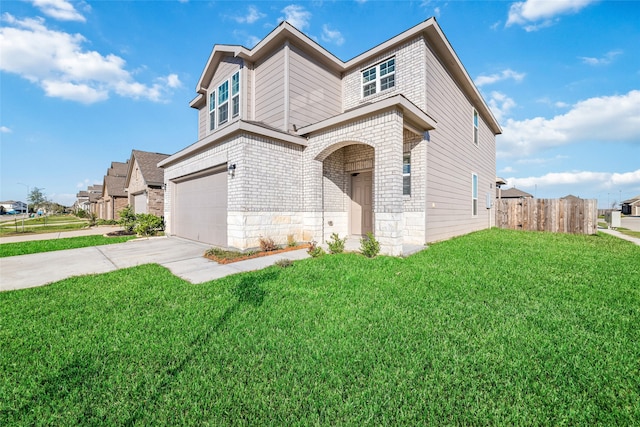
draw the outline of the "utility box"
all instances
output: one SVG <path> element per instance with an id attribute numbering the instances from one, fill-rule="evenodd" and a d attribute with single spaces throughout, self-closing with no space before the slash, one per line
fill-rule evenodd
<path id="1" fill-rule="evenodd" d="M 613 229 L 621 227 L 621 212 L 619 211 L 609 211 L 605 213 L 605 221 L 607 222 L 608 226 L 608 227 Z"/>

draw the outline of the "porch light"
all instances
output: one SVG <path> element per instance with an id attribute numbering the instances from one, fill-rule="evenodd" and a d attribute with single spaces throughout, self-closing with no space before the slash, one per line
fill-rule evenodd
<path id="1" fill-rule="evenodd" d="M 235 173 L 236 165 L 237 164 L 230 164 L 228 167 L 228 175 L 233 177 Z"/>

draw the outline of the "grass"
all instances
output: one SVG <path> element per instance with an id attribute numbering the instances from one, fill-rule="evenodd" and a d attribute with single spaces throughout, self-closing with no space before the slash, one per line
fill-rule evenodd
<path id="1" fill-rule="evenodd" d="M 14 221 L 6 221 L 0 223 L 0 236 L 16 235 L 65 231 L 75 230 L 84 228 L 88 226 L 87 220 L 68 215 L 55 215 L 44 218 L 40 217 L 25 219 L 24 224 L 24 232 L 21 219 L 14 218 Z"/>
<path id="2" fill-rule="evenodd" d="M 640 247 L 609 235 L 579 236 L 521 232 L 493 229 L 439 243 L 407 259 L 340 254 L 299 261 L 287 269 L 276 267 L 192 286 L 158 265 L 147 265 L 100 275 L 72 278 L 46 287 L 0 293 L 0 425 L 425 425 L 639 425 L 640 419 Z"/>
<path id="3" fill-rule="evenodd" d="M 640 238 L 640 232 L 638 231 L 634 231 L 627 228 L 619 227 L 616 230 L 626 235 L 633 237 Z"/>
<path id="4" fill-rule="evenodd" d="M 128 236 L 106 237 L 99 235 L 90 235 L 77 237 L 32 241 L 12 243 L 6 243 L 0 244 L 0 258 L 12 256 L 71 249 L 111 244 L 124 242 L 137 237 L 135 236 Z"/>

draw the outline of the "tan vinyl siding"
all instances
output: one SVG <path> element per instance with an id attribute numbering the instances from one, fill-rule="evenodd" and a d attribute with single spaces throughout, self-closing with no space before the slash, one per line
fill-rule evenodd
<path id="1" fill-rule="evenodd" d="M 479 146 L 473 144 L 473 106 L 436 57 L 431 49 L 427 49 L 427 81 L 426 88 L 427 112 L 438 121 L 437 129 L 431 132 L 430 139 L 427 145 L 427 164 L 428 178 L 427 189 L 426 238 L 428 242 L 436 241 L 488 227 L 490 215 L 485 203 L 485 193 L 494 191 L 495 171 L 495 138 L 481 115 L 479 124 L 480 130 Z M 478 216 L 472 216 L 471 182 L 473 173 L 478 174 Z"/>
<path id="2" fill-rule="evenodd" d="M 295 46 L 291 46 L 290 53 L 290 71 L 289 75 L 290 105 L 290 123 L 299 127 L 305 126 L 339 114 L 341 110 L 341 82 L 339 74 L 327 70 Z"/>
<path id="3" fill-rule="evenodd" d="M 208 117 L 209 107 L 210 106 L 206 105 L 198 110 L 198 141 L 206 136 L 208 127 Z"/>
<path id="4" fill-rule="evenodd" d="M 260 121 L 271 126 L 282 129 L 284 125 L 284 81 L 283 77 L 284 73 L 284 49 L 279 49 L 263 60 L 255 64 L 255 120 Z"/>
<path id="5" fill-rule="evenodd" d="M 234 58 L 230 56 L 226 56 L 221 60 L 211 81 L 208 87 L 210 91 L 211 89 L 215 90 L 219 84 L 226 80 L 234 73 L 240 69 L 242 65 L 242 59 L 238 58 Z"/>

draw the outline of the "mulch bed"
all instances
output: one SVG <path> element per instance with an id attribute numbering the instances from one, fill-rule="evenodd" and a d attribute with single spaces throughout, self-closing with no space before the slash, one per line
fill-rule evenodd
<path id="1" fill-rule="evenodd" d="M 130 232 L 123 230 L 118 230 L 116 231 L 110 232 L 105 234 L 105 236 L 110 237 L 126 236 L 135 235 L 135 233 L 134 232 Z"/>
<path id="2" fill-rule="evenodd" d="M 228 257 L 219 257 L 215 255 L 205 253 L 204 257 L 211 260 L 221 264 L 229 264 L 235 262 L 266 256 L 298 250 L 307 249 L 311 246 L 307 243 L 303 243 L 296 246 L 282 248 L 282 249 L 271 251 L 262 251 L 253 253 L 243 254 L 238 252 L 238 256 Z"/>

